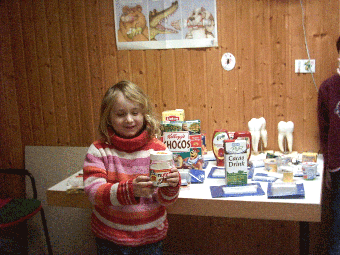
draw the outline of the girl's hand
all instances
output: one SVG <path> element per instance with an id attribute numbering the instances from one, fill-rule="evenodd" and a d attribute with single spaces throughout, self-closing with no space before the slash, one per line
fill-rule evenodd
<path id="1" fill-rule="evenodd" d="M 150 180 L 150 177 L 140 175 L 142 176 L 137 176 L 133 181 L 132 183 L 133 185 L 134 196 L 137 197 L 148 197 L 152 195 L 156 187 L 155 188 Z"/>
<path id="2" fill-rule="evenodd" d="M 170 186 L 175 187 L 178 185 L 179 181 L 179 173 L 177 169 L 178 168 L 172 168 L 171 171 L 171 173 L 167 175 L 167 182 L 168 182 Z"/>

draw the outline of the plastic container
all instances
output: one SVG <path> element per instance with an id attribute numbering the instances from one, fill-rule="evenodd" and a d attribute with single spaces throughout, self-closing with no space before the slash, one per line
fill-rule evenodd
<path id="1" fill-rule="evenodd" d="M 277 172 L 277 162 L 275 158 L 269 158 L 264 160 L 265 170 L 269 172 Z"/>
<path id="2" fill-rule="evenodd" d="M 286 167 L 291 166 L 292 158 L 288 156 L 284 155 L 280 156 L 276 158 L 277 164 L 277 171 L 278 173 L 282 173 L 282 169 L 284 169 Z"/>
<path id="3" fill-rule="evenodd" d="M 302 163 L 303 179 L 306 180 L 314 180 L 316 178 L 317 174 L 317 168 L 318 164 L 313 162 L 304 162 Z"/>
<path id="4" fill-rule="evenodd" d="M 167 176 L 171 171 L 171 170 L 174 166 L 173 156 L 172 152 L 168 151 L 154 151 L 150 153 L 150 179 L 152 182 L 154 187 L 155 186 L 160 187 L 169 186 L 169 184 L 167 181 Z"/>
<path id="5" fill-rule="evenodd" d="M 283 179 L 282 177 L 283 182 L 293 182 L 294 180 L 293 176 L 294 176 L 293 172 L 293 168 L 289 166 L 284 166 L 286 167 L 281 167 L 282 175 L 283 173 Z"/>
<path id="6" fill-rule="evenodd" d="M 178 169 L 179 173 L 181 177 L 181 185 L 183 186 L 187 186 L 191 184 L 191 180 L 190 169 Z"/>
<path id="7" fill-rule="evenodd" d="M 225 139 L 229 139 L 228 131 L 225 129 L 218 129 L 220 130 L 215 130 L 213 134 L 212 145 L 213 152 L 215 156 L 216 160 L 216 165 L 219 166 L 224 166 L 224 141 Z"/>

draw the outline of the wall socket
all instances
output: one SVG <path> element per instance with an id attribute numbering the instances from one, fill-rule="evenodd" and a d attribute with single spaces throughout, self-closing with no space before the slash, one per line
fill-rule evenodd
<path id="1" fill-rule="evenodd" d="M 312 60 L 306 59 L 299 59 L 295 60 L 295 73 L 315 73 L 315 59 L 310 59 Z"/>

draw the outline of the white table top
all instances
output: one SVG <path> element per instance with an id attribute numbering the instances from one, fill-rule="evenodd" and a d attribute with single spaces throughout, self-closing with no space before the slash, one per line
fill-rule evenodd
<path id="1" fill-rule="evenodd" d="M 191 184 L 187 187 L 182 187 L 180 193 L 179 198 L 175 204 L 168 207 L 168 213 L 173 214 L 195 215 L 204 216 L 227 217 L 244 218 L 261 219 L 284 220 L 315 222 L 321 222 L 321 216 L 322 180 L 323 172 L 323 160 L 322 155 L 318 155 L 318 168 L 319 176 L 314 180 L 306 181 L 301 177 L 294 177 L 294 181 L 298 183 L 303 183 L 305 192 L 305 198 L 293 199 L 267 199 L 267 182 L 259 182 L 266 195 L 258 196 L 226 197 L 218 198 L 212 198 L 210 190 L 210 186 L 218 186 L 225 185 L 225 179 L 207 178 L 211 168 L 217 164 L 212 160 L 205 171 L 206 177 L 204 183 L 196 184 Z M 66 194 L 67 184 L 72 176 L 48 189 L 47 194 L 49 204 L 59 206 L 90 207 L 90 206 L 84 193 L 76 194 Z M 255 168 L 255 172 L 262 172 L 264 168 Z M 256 157 L 252 156 L 251 161 Z M 248 183 L 253 182 L 248 179 Z M 280 179 L 275 182 L 280 182 Z M 76 172 L 73 176 L 77 175 Z"/>

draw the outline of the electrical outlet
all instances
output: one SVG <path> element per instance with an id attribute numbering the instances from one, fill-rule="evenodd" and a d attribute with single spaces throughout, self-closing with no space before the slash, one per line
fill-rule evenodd
<path id="1" fill-rule="evenodd" d="M 315 59 L 310 59 L 312 60 L 306 59 L 299 59 L 295 60 L 295 73 L 315 73 Z"/>

